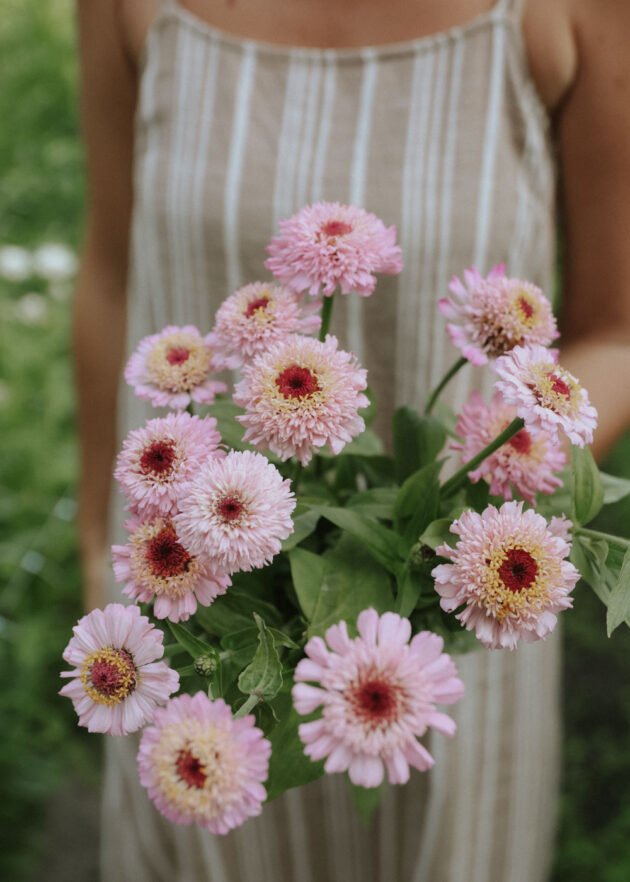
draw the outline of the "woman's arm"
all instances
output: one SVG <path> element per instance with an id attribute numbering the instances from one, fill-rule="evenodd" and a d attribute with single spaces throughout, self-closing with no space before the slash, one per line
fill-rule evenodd
<path id="1" fill-rule="evenodd" d="M 78 16 L 81 71 L 81 104 L 83 131 L 87 152 L 88 202 L 86 235 L 74 306 L 74 344 L 78 398 L 78 425 L 80 438 L 79 539 L 84 571 L 85 604 L 88 609 L 103 603 L 103 578 L 107 553 L 107 513 L 116 437 L 116 393 L 124 350 L 129 227 L 132 199 L 133 118 L 136 98 L 136 77 L 125 52 L 118 20 L 118 3 L 78 0 Z"/>

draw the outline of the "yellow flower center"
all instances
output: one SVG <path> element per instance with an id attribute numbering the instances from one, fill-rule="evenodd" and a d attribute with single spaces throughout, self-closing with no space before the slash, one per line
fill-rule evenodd
<path id="1" fill-rule="evenodd" d="M 125 649 L 110 647 L 105 647 L 89 655 L 83 663 L 81 671 L 81 680 L 87 694 L 95 703 L 110 706 L 117 704 L 125 699 L 136 689 L 138 682 L 138 671 L 131 654 Z"/>

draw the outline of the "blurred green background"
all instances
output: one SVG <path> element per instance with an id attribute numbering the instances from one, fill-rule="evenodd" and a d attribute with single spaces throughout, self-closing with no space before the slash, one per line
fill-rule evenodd
<path id="1" fill-rule="evenodd" d="M 0 878 L 13 881 L 95 880 L 100 744 L 77 729 L 70 703 L 58 698 L 60 657 L 79 612 L 80 581 L 74 528 L 76 459 L 73 418 L 74 406 L 69 348 L 71 292 L 80 234 L 83 193 L 82 158 L 77 128 L 73 3 L 65 0 L 2 0 L 0 7 L 0 503 L 0 711 L 2 731 L 0 763 Z M 579 587 L 577 609 L 565 614 L 564 767 L 554 882 L 627 882 L 630 878 L 630 693 L 628 686 L 630 634 L 620 629 L 611 641 L 606 640 L 604 610 L 587 589 Z M 629 535 L 630 501 L 608 508 L 603 526 Z M 605 468 L 630 477 L 630 440 L 619 446 Z"/>

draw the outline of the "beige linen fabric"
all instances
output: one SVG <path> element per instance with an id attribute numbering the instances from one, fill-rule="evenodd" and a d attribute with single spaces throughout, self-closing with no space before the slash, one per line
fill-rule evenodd
<path id="1" fill-rule="evenodd" d="M 280 220 L 310 201 L 325 199 L 359 203 L 397 227 L 406 262 L 401 277 L 382 279 L 373 298 L 337 298 L 334 331 L 361 356 L 379 401 L 383 432 L 397 403 L 418 405 L 457 356 L 448 342 L 437 306 L 451 276 L 474 263 L 484 272 L 498 262 L 550 290 L 554 257 L 554 166 L 546 115 L 528 74 L 520 26 L 519 0 L 504 0 L 468 24 L 437 35 L 391 46 L 343 51 L 276 47 L 224 35 L 167 0 L 151 29 L 145 50 L 137 124 L 128 346 L 168 324 L 194 323 L 208 331 L 219 302 L 240 285 L 264 277 L 264 248 Z M 103 826 L 103 879 L 109 882 L 539 882 L 546 877 L 552 841 L 557 769 L 558 643 L 555 639 L 510 653 L 480 651 L 458 660 L 468 695 L 455 712 L 459 731 L 452 741 L 436 735 L 430 745 L 438 762 L 430 774 L 415 774 L 410 787 L 388 789 L 370 830 L 355 817 L 343 778 L 334 775 L 267 805 L 263 815 L 224 838 L 189 828 L 176 828 L 159 818 L 136 780 L 134 739 L 108 739 Z M 155 414 L 121 387 L 120 436 Z M 451 403 L 460 406 L 477 379 L 465 370 L 451 386 Z M 120 534 L 123 508 L 117 499 L 113 508 L 113 532 Z"/>

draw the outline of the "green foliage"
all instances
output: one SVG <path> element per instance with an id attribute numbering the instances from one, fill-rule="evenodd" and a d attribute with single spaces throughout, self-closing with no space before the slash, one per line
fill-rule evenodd
<path id="1" fill-rule="evenodd" d="M 601 509 L 604 502 L 604 491 L 598 468 L 594 461 L 590 448 L 572 446 L 572 468 L 571 473 L 572 479 L 573 521 L 580 525 L 586 525 L 594 519 Z"/>
<path id="2" fill-rule="evenodd" d="M 434 460 L 444 445 L 446 438 L 446 432 L 440 421 L 433 417 L 421 416 L 414 409 L 407 407 L 396 409 L 393 420 L 394 454 L 397 482 L 402 483 L 413 473 Z"/>
<path id="3" fill-rule="evenodd" d="M 258 647 L 250 664 L 243 670 L 238 679 L 238 687 L 242 693 L 255 695 L 264 700 L 270 700 L 274 698 L 282 687 L 283 678 L 281 661 L 276 648 L 274 637 L 259 615 L 253 614 L 258 630 Z"/>

